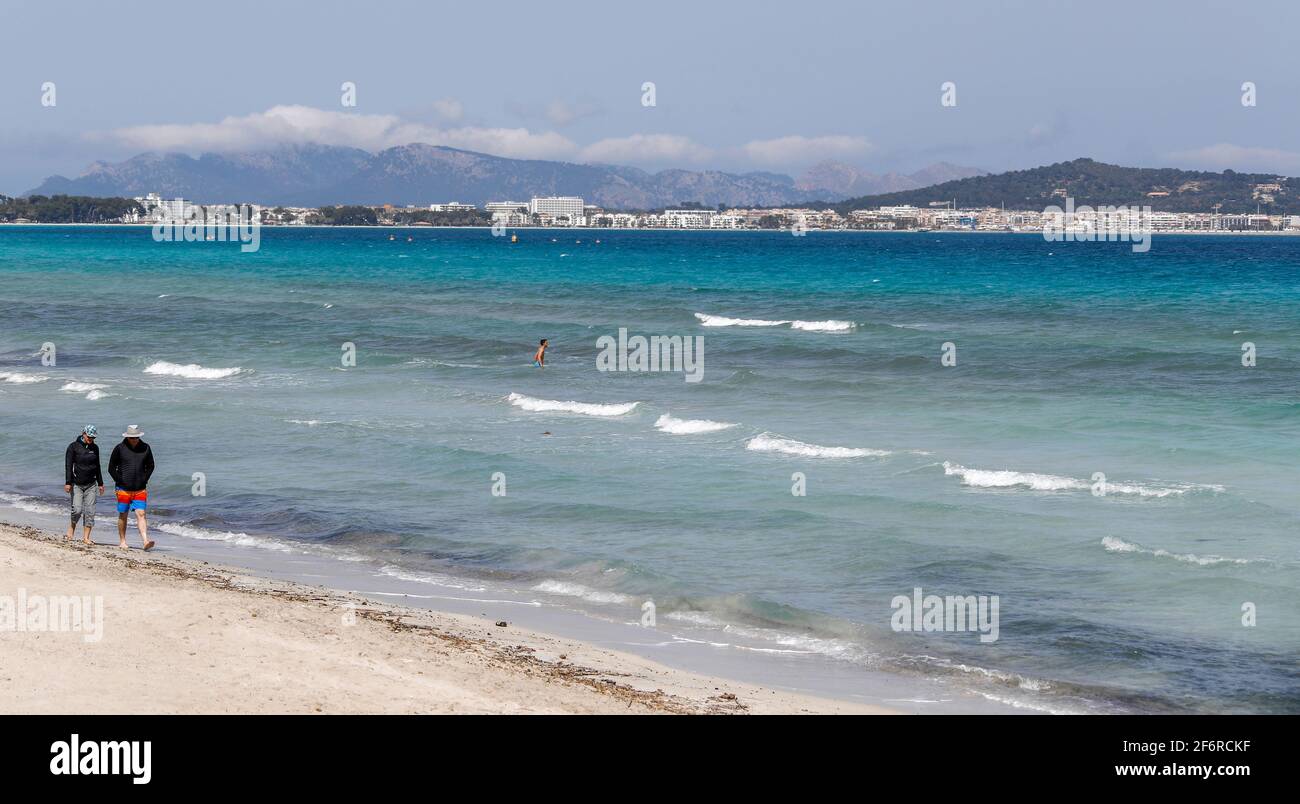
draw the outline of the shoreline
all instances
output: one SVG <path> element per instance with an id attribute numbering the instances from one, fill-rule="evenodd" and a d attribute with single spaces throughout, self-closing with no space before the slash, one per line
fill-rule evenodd
<path id="1" fill-rule="evenodd" d="M 554 232 L 578 231 L 585 232 L 677 232 L 779 234 L 789 235 L 789 228 L 763 229 L 732 228 L 624 227 L 564 227 L 518 226 L 506 227 L 506 231 L 517 232 L 537 231 Z M 895 234 L 939 234 L 1029 235 L 1044 236 L 1041 230 L 1009 231 L 994 229 L 862 229 L 858 228 L 826 229 L 808 227 L 805 233 Z M 401 224 L 353 225 L 304 224 L 300 225 L 262 224 L 258 228 L 272 230 L 327 229 L 414 230 L 492 230 L 494 226 L 450 226 Z M 1257 230 L 1163 230 L 1150 232 L 1148 236 L 1300 236 L 1300 230 L 1263 231 Z M 154 228 L 155 223 L 87 223 L 29 222 L 21 223 L 0 221 L 0 226 L 27 227 L 134 227 Z"/>
<path id="2" fill-rule="evenodd" d="M 285 581 L 421 611 L 509 622 L 542 634 L 632 656 L 678 671 L 855 706 L 862 705 L 905 714 L 1053 714 L 1074 712 L 1006 697 L 998 690 L 979 691 L 953 681 L 866 667 L 790 643 L 781 634 L 753 634 L 722 623 L 713 628 L 675 628 L 670 619 L 647 628 L 638 621 L 640 610 L 628 613 L 569 597 L 562 589 L 556 595 L 532 584 L 487 579 L 480 575 L 406 568 L 359 554 L 324 552 L 270 537 L 242 534 L 200 534 L 171 529 L 168 518 L 151 517 L 151 536 L 159 545 L 147 555 L 139 551 L 139 535 L 132 523 L 127 533 L 134 555 L 169 558 L 231 568 L 239 574 L 273 581 Z M 42 500 L 35 509 L 11 501 L 0 513 L 0 529 L 26 528 L 62 539 L 64 516 L 54 511 L 54 502 Z M 95 539 L 116 554 L 116 533 L 96 529 Z M 0 595 L 4 595 L 4 575 L 0 569 Z"/>
<path id="3" fill-rule="evenodd" d="M 0 595 L 18 599 L 56 595 L 102 598 L 102 638 L 90 642 L 90 633 L 20 630 L 0 624 L 0 668 L 7 681 L 0 693 L 0 710 L 9 713 L 643 713 L 698 714 L 897 713 L 886 707 L 818 697 L 674 669 L 635 655 L 521 627 L 507 621 L 379 602 L 360 594 L 249 574 L 243 569 L 137 549 L 125 552 L 102 542 L 92 549 L 65 543 L 61 534 L 0 522 Z"/>

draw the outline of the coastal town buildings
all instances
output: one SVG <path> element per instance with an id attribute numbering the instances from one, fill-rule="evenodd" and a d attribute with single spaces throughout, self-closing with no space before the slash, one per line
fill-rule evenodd
<path id="1" fill-rule="evenodd" d="M 1060 229 L 1078 234 L 1100 234 L 1145 231 L 1167 233 L 1300 232 L 1300 216 L 1237 212 L 1200 213 L 1153 211 L 1143 206 L 1093 208 L 1080 205 L 1063 217 L 1058 205 L 1042 210 L 1018 210 L 995 207 L 963 208 L 953 201 L 935 202 L 932 206 L 895 205 L 841 212 L 830 208 L 709 208 L 694 204 L 654 211 L 607 211 L 576 196 L 547 196 L 521 200 L 488 201 L 483 207 L 493 224 L 510 227 L 557 226 L 627 229 L 737 230 L 770 230 L 823 231 L 830 230 L 1038 232 Z M 160 216 L 184 220 L 199 207 L 182 198 L 166 199 L 154 192 L 134 199 L 143 211 L 123 216 L 123 223 L 149 222 Z M 263 225 L 305 225 L 318 218 L 319 209 L 303 207 L 256 208 Z M 471 212 L 480 209 L 474 204 L 453 201 L 427 204 L 427 210 L 438 213 Z M 370 206 L 379 213 L 379 222 L 392 221 L 393 205 Z M 1261 200 L 1278 190 L 1274 184 L 1256 185 L 1256 194 Z M 406 204 L 408 211 L 425 208 Z"/>

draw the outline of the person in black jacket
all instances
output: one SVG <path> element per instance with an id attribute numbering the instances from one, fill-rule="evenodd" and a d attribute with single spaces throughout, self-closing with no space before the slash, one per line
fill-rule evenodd
<path id="1" fill-rule="evenodd" d="M 147 483 L 156 466 L 150 446 L 140 439 L 144 434 L 137 425 L 129 425 L 123 436 L 124 440 L 115 447 L 111 455 L 108 470 L 115 482 L 118 516 L 119 547 L 124 550 L 129 549 L 126 537 L 128 513 L 134 511 L 144 550 L 150 550 L 156 543 L 148 539 L 148 529 L 146 517 L 147 505 Z"/>
<path id="2" fill-rule="evenodd" d="M 104 483 L 101 472 L 99 450 L 96 444 L 97 428 L 93 425 L 86 425 L 79 436 L 70 444 L 65 452 L 65 478 L 64 491 L 70 495 L 70 521 L 65 538 L 66 542 L 74 539 L 76 523 L 81 520 L 83 528 L 83 543 L 92 545 L 91 532 L 94 525 L 96 497 L 105 493 Z"/>

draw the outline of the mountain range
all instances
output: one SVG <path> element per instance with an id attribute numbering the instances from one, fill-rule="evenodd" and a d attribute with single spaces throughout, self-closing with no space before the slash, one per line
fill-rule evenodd
<path id="1" fill-rule="evenodd" d="M 831 200 L 911 190 L 959 179 L 988 175 L 985 171 L 959 166 L 944 162 L 937 163 L 911 174 L 887 173 L 880 175 L 867 172 L 841 162 L 827 161 L 813 166 L 800 176 L 795 185 L 797 189 L 826 193 L 822 196 Z"/>
<path id="2" fill-rule="evenodd" d="M 145 153 L 118 163 L 96 162 L 74 179 L 52 176 L 26 194 L 137 197 L 154 191 L 167 198 L 182 197 L 198 203 L 248 203 L 313 207 L 338 204 L 422 205 L 451 201 L 481 205 L 489 201 L 526 201 L 533 196 L 575 195 L 607 209 L 654 209 L 692 202 L 709 206 L 776 206 L 835 201 L 858 194 L 908 189 L 983 172 L 942 163 L 910 175 L 888 174 L 877 176 L 840 163 L 824 162 L 810 169 L 797 180 L 778 173 L 669 170 L 652 173 L 632 167 L 506 158 L 441 146 L 410 144 L 373 153 L 345 146 L 295 145 L 263 151 L 221 154 Z"/>

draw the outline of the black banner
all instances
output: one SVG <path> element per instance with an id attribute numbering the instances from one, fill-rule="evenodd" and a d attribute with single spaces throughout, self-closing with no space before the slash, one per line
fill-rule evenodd
<path id="1" fill-rule="evenodd" d="M 35 785 L 37 789 L 112 788 L 129 793 L 163 789 L 191 792 L 337 791 L 340 785 L 428 784 L 432 776 L 451 785 L 485 780 L 487 792 L 508 781 L 514 794 L 543 793 L 558 781 L 575 794 L 572 784 L 623 777 L 681 785 L 687 768 L 700 786 L 766 783 L 775 775 L 795 775 L 810 787 L 856 779 L 863 785 L 897 779 L 958 792 L 974 784 L 996 783 L 998 791 L 1042 790 L 1041 782 L 1060 792 L 1084 789 L 1205 789 L 1223 793 L 1257 783 L 1286 784 L 1294 769 L 1295 717 L 1236 716 L 1058 717 L 1031 716 L 721 717 L 583 717 L 207 716 L 11 716 L 0 718 L 0 745 L 6 782 Z"/>

